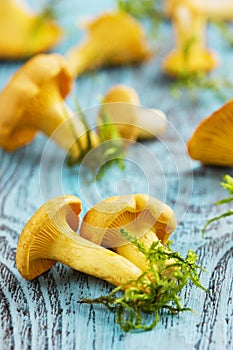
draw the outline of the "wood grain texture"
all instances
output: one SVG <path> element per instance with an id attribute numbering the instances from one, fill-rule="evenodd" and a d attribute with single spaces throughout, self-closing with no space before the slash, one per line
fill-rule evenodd
<path id="1" fill-rule="evenodd" d="M 216 200 L 225 196 L 225 191 L 218 185 L 224 173 L 231 173 L 232 169 L 224 168 L 206 167 L 191 161 L 186 154 L 185 143 L 199 121 L 220 106 L 222 102 L 214 97 L 210 92 L 196 92 L 191 98 L 189 93 L 184 93 L 178 101 L 171 94 L 169 80 L 162 76 L 160 69 L 161 58 L 172 46 L 171 29 L 168 23 L 163 29 L 163 37 L 159 43 L 160 50 L 155 58 L 143 66 L 103 70 L 96 73 L 83 76 L 77 79 L 73 94 L 77 96 L 84 109 L 98 104 L 98 97 L 114 84 L 125 83 L 137 89 L 143 106 L 161 108 L 167 115 L 170 123 L 167 133 L 158 140 L 135 144 L 129 151 L 126 162 L 126 170 L 122 172 L 117 168 L 110 169 L 107 175 L 98 183 L 87 183 L 88 174 L 84 165 L 70 169 L 64 163 L 64 152 L 51 143 L 47 145 L 46 137 L 39 135 L 32 144 L 11 154 L 0 150 L 0 350 L 21 350 L 27 349 L 56 350 L 64 349 L 91 350 L 160 350 L 181 349 L 212 350 L 233 349 L 233 238 L 231 217 L 210 225 L 203 240 L 201 230 L 207 219 L 220 213 L 222 208 L 213 205 Z M 49 198 L 62 194 L 75 194 L 83 200 L 83 214 L 93 204 L 105 197 L 129 191 L 148 193 L 165 201 L 173 207 L 178 219 L 178 226 L 172 237 L 175 249 L 179 250 L 184 254 L 190 249 L 194 249 L 200 257 L 199 262 L 209 272 L 200 274 L 201 281 L 211 291 L 207 294 L 188 284 L 182 293 L 183 304 L 194 309 L 194 313 L 187 312 L 174 317 L 162 311 L 160 323 L 154 330 L 146 333 L 124 334 L 115 322 L 114 315 L 109 313 L 104 307 L 84 305 L 77 302 L 84 297 L 93 298 L 110 291 L 113 287 L 105 282 L 70 269 L 58 263 L 48 272 L 31 282 L 25 281 L 18 272 L 15 265 L 15 255 L 18 237 L 26 222 L 39 206 Z M 112 2 L 104 0 L 94 3 L 92 9 L 88 3 L 77 4 L 74 0 L 60 5 L 64 15 L 61 20 L 70 36 L 56 49 L 62 54 L 81 36 L 79 31 L 77 35 L 73 23 L 82 16 L 101 12 L 104 8 L 111 8 Z M 221 52 L 223 63 L 220 69 L 221 74 L 232 74 L 232 51 L 223 43 L 218 33 L 213 28 L 209 33 L 209 39 L 213 47 Z M 0 84 L 2 88 L 20 63 L 2 62 L 0 66 Z M 71 108 L 75 106 L 71 95 L 67 101 Z M 96 111 L 95 107 L 88 111 Z"/>

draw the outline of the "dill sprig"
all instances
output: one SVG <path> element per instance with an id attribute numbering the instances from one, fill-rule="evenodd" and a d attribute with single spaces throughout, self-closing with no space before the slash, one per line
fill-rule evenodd
<path id="1" fill-rule="evenodd" d="M 210 76 L 202 72 L 188 73 L 184 71 L 183 73 L 179 75 L 176 79 L 171 85 L 171 93 L 175 98 L 179 98 L 185 92 L 195 92 L 199 93 L 201 89 L 202 90 L 207 90 L 213 93 L 218 99 L 223 100 L 229 99 L 225 90 L 229 90 L 233 88 L 233 83 L 232 79 L 228 79 L 224 77 L 216 77 Z"/>
<path id="2" fill-rule="evenodd" d="M 116 126 L 112 121 L 111 117 L 107 111 L 103 101 L 102 104 L 100 114 L 98 120 L 98 129 L 101 142 L 103 146 L 102 155 L 100 161 L 100 167 L 96 177 L 98 182 L 104 175 L 107 169 L 115 164 L 117 164 L 119 168 L 123 170 L 126 167 L 123 160 L 125 156 L 125 151 L 124 142 Z"/>
<path id="3" fill-rule="evenodd" d="M 230 196 L 215 202 L 215 205 L 220 205 L 229 203 L 233 201 L 233 177 L 229 175 L 224 175 L 223 177 L 223 181 L 220 183 L 222 187 L 228 191 Z M 222 218 L 227 217 L 233 215 L 233 209 L 232 209 L 225 212 L 224 213 L 212 218 L 207 221 L 202 230 L 202 234 L 203 236 L 205 232 L 207 227 L 212 223 Z"/>
<path id="4" fill-rule="evenodd" d="M 95 152 L 95 159 L 89 164 L 92 169 L 93 174 L 97 169 L 96 180 L 98 181 L 104 176 L 108 168 L 116 164 L 118 165 L 120 169 L 124 169 L 125 166 L 123 161 L 125 154 L 125 148 L 123 139 L 121 137 L 115 124 L 112 122 L 111 117 L 108 113 L 103 103 L 102 102 L 101 110 L 98 119 L 97 127 L 101 145 L 100 152 Z M 75 99 L 76 109 L 78 116 L 82 122 L 84 126 L 85 131 L 83 136 L 86 137 L 86 143 L 85 149 L 80 141 L 80 136 L 76 134 L 71 124 L 71 126 L 80 154 L 78 158 L 74 158 L 70 153 L 67 157 L 67 162 L 70 167 L 81 162 L 87 153 L 91 150 L 93 146 L 91 140 L 91 128 L 89 124 L 86 116 L 81 107 L 76 97 Z"/>
<path id="5" fill-rule="evenodd" d="M 147 331 L 152 329 L 159 323 L 159 311 L 162 309 L 168 309 L 173 315 L 182 311 L 191 311 L 191 309 L 182 306 L 179 294 L 183 287 L 190 281 L 199 288 L 206 290 L 201 284 L 198 275 L 198 271 L 204 271 L 202 267 L 197 264 L 197 255 L 190 249 L 184 259 L 179 252 L 174 252 L 171 248 L 171 242 L 163 246 L 160 241 L 153 242 L 148 250 L 143 243 L 137 239 L 129 232 L 124 229 L 121 229 L 122 236 L 133 243 L 142 254 L 146 257 L 148 264 L 148 270 L 142 273 L 137 280 L 132 280 L 125 284 L 114 289 L 109 295 L 100 297 L 93 299 L 83 299 L 80 303 L 97 304 L 103 304 L 111 311 L 116 312 L 116 320 L 124 332 L 135 331 Z M 146 316 L 147 314 L 152 315 L 148 323 Z"/>
<path id="6" fill-rule="evenodd" d="M 161 4 L 159 1 L 155 0 L 119 0 L 117 1 L 118 7 L 119 9 L 125 11 L 138 18 L 149 18 L 153 20 L 156 19 L 160 20 L 164 18 L 163 12 L 162 12 L 161 8 Z"/>
<path id="7" fill-rule="evenodd" d="M 74 129 L 73 128 L 72 124 L 70 124 L 71 129 L 76 141 L 76 144 L 80 152 L 80 154 L 78 158 L 74 158 L 71 154 L 68 154 L 67 159 L 67 165 L 72 166 L 81 162 L 84 157 L 90 150 L 92 148 L 91 139 L 90 133 L 91 129 L 85 114 L 82 109 L 77 98 L 75 98 L 76 112 L 78 115 L 84 126 L 85 132 L 85 136 L 87 140 L 87 147 L 83 148 L 81 143 L 80 140 L 80 135 L 77 135 Z"/>

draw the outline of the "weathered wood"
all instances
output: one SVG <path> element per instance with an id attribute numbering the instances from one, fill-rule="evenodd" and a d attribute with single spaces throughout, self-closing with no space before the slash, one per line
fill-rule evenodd
<path id="1" fill-rule="evenodd" d="M 61 349 L 126 350 L 185 349 L 216 350 L 233 348 L 233 247 L 232 222 L 231 218 L 215 223 L 208 229 L 203 240 L 201 230 L 207 219 L 221 212 L 221 208 L 215 206 L 214 202 L 226 194 L 218 184 L 225 173 L 231 173 L 232 169 L 201 166 L 198 162 L 191 162 L 186 153 L 185 143 L 199 121 L 223 103 L 208 92 L 197 92 L 193 99 L 185 92 L 178 101 L 170 94 L 170 80 L 164 78 L 160 71 L 160 62 L 164 52 L 172 46 L 170 27 L 167 25 L 162 32 L 166 40 L 160 41 L 161 53 L 144 66 L 104 70 L 78 78 L 74 91 L 84 109 L 98 103 L 98 97 L 112 85 L 119 82 L 128 84 L 136 88 L 141 98 L 142 106 L 162 108 L 168 116 L 170 123 L 167 133 L 159 140 L 135 144 L 130 148 L 125 172 L 115 167 L 97 184 L 86 182 L 87 173 L 83 166 L 70 169 L 64 163 L 64 152 L 53 145 L 46 146 L 47 139 L 39 134 L 32 144 L 11 154 L 0 150 L 0 346 L 1 350 L 18 349 Z M 178 219 L 178 226 L 172 237 L 174 241 L 174 248 L 185 254 L 188 249 L 194 249 L 200 257 L 199 263 L 209 272 L 200 274 L 202 283 L 210 290 L 209 295 L 188 284 L 182 294 L 183 304 L 194 309 L 195 313 L 186 312 L 177 316 L 171 316 L 162 311 L 160 323 L 152 332 L 134 334 L 124 334 L 114 320 L 114 315 L 109 313 L 104 307 L 78 304 L 79 300 L 84 297 L 95 297 L 108 292 L 112 287 L 107 283 L 83 274 L 58 264 L 42 276 L 31 282 L 25 281 L 18 272 L 15 265 L 15 253 L 19 234 L 27 221 L 37 208 L 46 200 L 56 195 L 72 193 L 83 198 L 83 213 L 95 202 L 109 196 L 127 191 L 138 192 L 145 192 L 164 200 L 173 207 Z M 110 6 L 108 1 L 97 2 L 91 10 L 89 3 L 77 4 L 73 1 L 63 3 L 65 16 L 61 18 L 69 33 L 75 33 L 71 25 L 78 17 L 99 12 L 106 7 Z M 210 36 L 212 43 L 221 53 L 224 64 L 220 67 L 222 73 L 232 74 L 232 51 L 222 44 L 218 33 L 214 31 Z M 20 64 L 10 63 L 1 63 L 0 85 L 3 86 Z M 76 40 L 73 34 L 56 49 L 62 53 Z M 67 103 L 73 108 L 73 100 L 70 96 Z"/>

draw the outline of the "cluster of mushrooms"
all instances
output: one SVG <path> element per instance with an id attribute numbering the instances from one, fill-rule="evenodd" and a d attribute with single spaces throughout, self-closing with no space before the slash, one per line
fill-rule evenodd
<path id="1" fill-rule="evenodd" d="M 32 141 L 38 130 L 50 137 L 76 161 L 80 158 L 81 152 L 98 145 L 101 141 L 97 130 L 91 130 L 87 141 L 85 125 L 65 103 L 66 96 L 70 93 L 74 80 L 81 74 L 100 67 L 144 62 L 151 57 L 153 53 L 148 44 L 142 26 L 130 15 L 122 11 L 104 13 L 93 20 L 85 23 L 87 34 L 84 41 L 68 51 L 65 55 L 43 53 L 57 44 L 61 39 L 63 34 L 61 28 L 51 19 L 45 19 L 38 14 L 33 13 L 22 1 L 9 0 L 0 2 L 0 29 L 3 34 L 0 38 L 0 59 L 19 59 L 31 57 L 14 75 L 0 93 L 0 146 L 7 151 L 14 151 Z M 164 244 L 176 225 L 174 213 L 167 205 L 150 196 L 136 195 L 109 198 L 89 210 L 86 214 L 80 226 L 80 236 L 76 232 L 79 226 L 79 215 L 81 211 L 81 201 L 73 196 L 65 196 L 52 199 L 43 205 L 27 223 L 19 239 L 16 260 L 18 268 L 23 277 L 30 280 L 45 272 L 58 261 L 78 270 L 108 281 L 117 286 L 137 277 L 147 268 L 145 259 L 130 242 L 121 241 L 120 228 L 127 228 L 139 237 L 147 247 L 159 239 Z M 204 2 L 197 0 L 165 0 L 164 4 L 166 15 L 171 18 L 175 30 L 176 42 L 176 49 L 167 55 L 163 62 L 163 71 L 173 77 L 179 76 L 185 69 L 186 73 L 211 71 L 216 66 L 219 60 L 216 55 L 205 47 L 205 27 L 208 18 L 217 18 L 229 19 L 232 12 L 232 1 L 228 1 L 220 10 L 215 2 Z M 167 121 L 164 113 L 156 109 L 149 115 L 139 108 L 140 100 L 136 91 L 128 86 L 116 85 L 107 92 L 103 99 L 112 122 L 116 124 L 120 137 L 133 141 L 156 136 L 165 130 Z M 232 136 L 233 101 L 231 101 L 202 122 L 188 142 L 188 151 L 191 157 L 208 164 L 233 165 L 232 148 L 232 141 L 226 146 L 223 141 L 227 132 Z M 225 125 L 226 129 L 222 130 L 218 125 Z M 231 151 L 226 153 L 226 147 Z"/>
<path id="2" fill-rule="evenodd" d="M 40 52 L 50 48 L 57 43 L 59 30 L 54 22 L 39 21 L 39 15 L 32 14 L 20 1 L 11 0 L 7 2 L 2 2 L 2 11 L 0 15 L 8 14 L 1 23 L 3 32 L 6 30 L 9 17 L 14 18 L 15 13 L 19 13 L 17 25 L 22 26 L 25 22 L 25 28 L 18 28 L 18 34 L 14 37 L 19 38 L 18 46 L 13 43 L 17 49 L 14 53 L 1 51 L 5 55 L 1 58 L 24 58 L 30 55 L 34 54 L 14 75 L 5 87 L 0 93 L 0 146 L 7 151 L 13 151 L 31 142 L 39 130 L 53 140 L 69 154 L 70 159 L 75 163 L 80 157 L 81 150 L 85 152 L 88 148 L 96 146 L 100 142 L 98 134 L 94 131 L 90 131 L 90 140 L 88 144 L 84 124 L 66 104 L 64 100 L 71 91 L 72 85 L 76 77 L 88 70 L 92 70 L 105 65 L 128 64 L 134 62 L 141 62 L 149 57 L 151 53 L 141 26 L 133 17 L 123 12 L 106 13 L 86 24 L 88 35 L 84 42 L 71 49 L 66 55 L 62 56 L 58 54 L 40 54 Z M 166 117 L 162 112 L 153 110 L 153 120 L 139 108 L 140 102 L 138 95 L 133 89 L 122 85 L 118 85 L 109 90 L 103 100 L 104 104 L 114 104 L 108 107 L 111 113 L 111 117 L 119 130 L 121 137 L 134 140 L 145 137 L 153 137 L 162 132 L 166 127 Z M 50 46 L 40 41 L 41 36 L 50 38 Z M 29 43 L 30 47 L 22 48 L 22 42 Z M 116 102 L 122 102 L 124 107 L 117 106 Z M 30 34 L 37 45 L 30 42 Z"/>
<path id="3" fill-rule="evenodd" d="M 20 236 L 17 249 L 16 260 L 17 268 L 25 279 L 31 280 L 40 275 L 52 267 L 56 262 L 60 262 L 72 268 L 107 281 L 116 286 L 122 285 L 138 278 L 148 268 L 145 256 L 130 242 L 124 240 L 120 232 L 123 227 L 129 231 L 148 248 L 155 242 L 160 241 L 164 244 L 176 226 L 176 218 L 171 208 L 165 204 L 154 198 L 143 194 L 130 195 L 110 197 L 92 207 L 85 215 L 81 224 L 79 216 L 82 209 L 82 204 L 79 198 L 71 195 L 62 196 L 51 199 L 39 208 L 26 225 Z M 80 235 L 76 232 L 80 225 Z"/>

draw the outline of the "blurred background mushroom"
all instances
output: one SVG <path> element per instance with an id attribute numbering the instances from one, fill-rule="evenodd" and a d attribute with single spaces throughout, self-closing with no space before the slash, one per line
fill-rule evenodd
<path id="1" fill-rule="evenodd" d="M 31 10 L 23 0 L 2 0 L 0 3 L 0 58 L 7 59 L 22 59 L 41 52 L 45 52 L 59 43 L 63 34 L 61 27 L 52 19 L 45 15 L 47 13 L 46 9 L 40 13 L 36 13 Z"/>
<path id="2" fill-rule="evenodd" d="M 206 72 L 210 71 L 218 65 L 219 60 L 216 54 L 206 48 L 206 33 L 207 15 L 196 6 L 195 1 L 189 0 L 166 0 L 165 4 L 166 6 L 166 11 L 170 16 L 172 20 L 175 36 L 175 49 L 166 56 L 163 61 L 163 69 L 166 74 L 173 76 L 178 76 L 183 74 L 187 74 L 199 72 Z"/>
<path id="3" fill-rule="evenodd" d="M 76 77 L 84 72 L 96 69 L 105 66 L 110 66 L 137 63 L 143 62 L 149 58 L 152 53 L 148 45 L 143 28 L 132 16 L 122 11 L 118 12 L 108 12 L 104 13 L 85 24 L 85 28 L 87 29 L 87 38 L 80 44 L 70 49 L 67 53 L 66 58 L 73 76 Z"/>
<path id="4" fill-rule="evenodd" d="M 8 151 L 13 151 L 31 142 L 35 136 L 37 131 L 41 131 L 53 140 L 62 148 L 66 150 L 71 158 L 76 160 L 90 147 L 98 143 L 98 137 L 95 132 L 89 131 L 88 136 L 84 125 L 75 113 L 70 110 L 65 104 L 64 99 L 71 90 L 72 80 L 66 61 L 63 57 L 57 54 L 41 54 L 35 56 L 25 63 L 14 75 L 5 87 L 0 94 L 0 143 L 1 147 Z"/>
<path id="5" fill-rule="evenodd" d="M 131 87 L 122 84 L 118 84 L 113 86 L 108 90 L 103 99 L 104 107 L 111 119 L 111 120 L 116 126 L 121 136 L 129 140 L 146 139 L 157 137 L 165 131 L 167 124 L 167 119 L 165 115 L 161 110 L 144 108 L 141 105 L 139 96 L 136 90 Z M 100 120 L 101 118 L 101 112 L 100 114 Z"/>
<path id="6" fill-rule="evenodd" d="M 233 166 L 233 100 L 230 100 L 219 109 L 213 113 L 208 117 L 202 120 L 195 130 L 193 134 L 187 143 L 188 152 L 191 158 L 198 160 L 205 164 L 215 165 L 222 166 Z"/>

